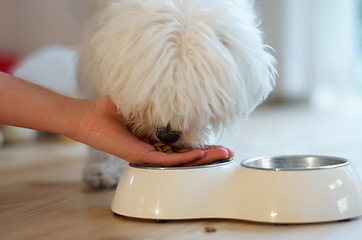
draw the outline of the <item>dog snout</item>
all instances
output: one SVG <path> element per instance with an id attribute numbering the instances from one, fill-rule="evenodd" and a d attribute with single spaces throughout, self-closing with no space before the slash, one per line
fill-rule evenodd
<path id="1" fill-rule="evenodd" d="M 182 134 L 181 132 L 172 130 L 169 125 L 166 127 L 160 127 L 156 129 L 156 137 L 161 141 L 165 143 L 173 143 L 177 141 L 180 137 Z"/>

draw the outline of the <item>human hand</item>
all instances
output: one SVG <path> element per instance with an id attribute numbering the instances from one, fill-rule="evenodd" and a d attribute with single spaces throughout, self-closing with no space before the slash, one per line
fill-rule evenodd
<path id="1" fill-rule="evenodd" d="M 175 153 L 169 154 L 158 152 L 153 146 L 142 141 L 135 137 L 128 129 L 122 116 L 118 114 L 115 106 L 108 96 L 95 100 L 84 100 L 86 107 L 84 111 L 78 113 L 78 117 L 74 118 L 74 128 L 69 131 L 68 137 L 86 144 L 90 146 L 119 157 L 133 164 L 146 164 L 167 166 L 190 165 L 200 165 L 219 160 L 233 157 L 234 153 L 229 149 L 219 145 L 208 146 L 202 150 L 194 150 L 184 153 Z"/>

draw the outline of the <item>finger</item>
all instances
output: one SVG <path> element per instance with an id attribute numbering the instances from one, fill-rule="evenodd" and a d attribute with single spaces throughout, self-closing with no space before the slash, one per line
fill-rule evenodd
<path id="1" fill-rule="evenodd" d="M 173 166 L 182 165 L 191 162 L 197 161 L 200 159 L 204 158 L 205 154 L 205 152 L 201 150 L 194 150 L 189 152 L 183 153 L 174 153 L 170 154 L 158 152 L 159 151 L 153 150 L 155 151 L 151 151 L 144 156 L 145 158 L 144 157 L 143 163 L 158 165 L 163 166 Z"/>
<path id="2" fill-rule="evenodd" d="M 192 162 L 187 163 L 183 166 L 194 166 L 201 165 L 213 162 L 224 159 L 226 159 L 230 158 L 228 149 L 224 148 L 214 148 L 216 149 L 206 150 L 204 151 L 205 155 L 204 158 L 196 160 Z"/>
<path id="3" fill-rule="evenodd" d="M 217 149 L 222 148 L 227 150 L 228 152 L 229 158 L 234 157 L 235 153 L 230 149 L 221 145 L 209 145 L 211 146 L 207 146 L 206 149 L 207 150 Z"/>

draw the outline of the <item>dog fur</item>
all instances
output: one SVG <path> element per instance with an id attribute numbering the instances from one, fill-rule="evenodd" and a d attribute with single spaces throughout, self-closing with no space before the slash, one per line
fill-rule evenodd
<path id="1" fill-rule="evenodd" d="M 211 135 L 217 135 L 226 130 L 234 130 L 268 95 L 274 86 L 275 68 L 275 60 L 269 52 L 271 48 L 263 42 L 263 35 L 258 27 L 260 22 L 255 13 L 253 2 L 246 0 L 103 0 L 98 2 L 85 30 L 84 42 L 80 48 L 80 54 L 78 70 L 78 81 L 84 97 L 93 98 L 108 94 L 126 120 L 133 134 L 140 138 L 145 138 L 157 141 L 156 130 L 165 127 L 181 133 L 180 138 L 172 145 L 182 147 L 202 147 L 208 143 Z M 117 184 L 122 171 L 126 165 L 114 157 L 103 153 L 97 153 L 96 160 L 94 154 L 85 171 L 84 179 L 94 187 L 113 187 Z"/>

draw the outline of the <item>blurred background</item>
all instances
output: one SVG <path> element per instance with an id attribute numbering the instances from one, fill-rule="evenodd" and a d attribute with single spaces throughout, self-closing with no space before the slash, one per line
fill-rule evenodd
<path id="1" fill-rule="evenodd" d="M 291 104 L 302 104 L 311 108 L 324 110 L 347 109 L 351 111 L 359 111 L 362 107 L 362 0 L 255 0 L 256 8 L 262 19 L 261 27 L 265 33 L 266 42 L 274 49 L 278 64 L 278 75 L 276 88 L 269 98 L 267 103 L 280 105 Z M 55 44 L 61 44 L 65 46 L 75 46 L 81 41 L 87 6 L 91 3 L 91 0 L 0 0 L 0 70 L 10 72 L 13 66 L 24 57 L 43 47 Z"/>
<path id="2" fill-rule="evenodd" d="M 275 89 L 267 100 L 250 115 L 249 119 L 241 124 L 238 134 L 225 134 L 218 139 L 220 144 L 227 146 L 235 152 L 235 161 L 262 156 L 295 155 L 322 155 L 343 157 L 351 161 L 358 174 L 362 176 L 362 0 L 255 0 L 257 12 L 261 17 L 261 27 L 265 33 L 266 42 L 273 48 L 278 64 L 278 75 Z M 66 236 L 79 236 L 94 232 L 92 223 L 89 219 L 97 220 L 95 231 L 105 226 L 113 193 L 112 191 L 94 191 L 83 186 L 81 173 L 89 156 L 84 145 L 57 135 L 0 125 L 0 236 L 4 239 L 8 236 L 21 236 L 16 239 L 43 239 L 53 235 L 57 240 L 63 236 L 60 232 L 66 232 Z M 19 74 L 32 81 L 61 92 L 72 92 L 76 86 L 74 82 L 74 49 L 81 40 L 88 5 L 97 0 L 0 0 L 0 71 L 11 72 L 17 64 L 22 63 L 30 56 L 36 57 L 45 53 L 63 53 L 49 56 L 36 64 L 27 64 Z M 248 234 L 256 232 L 265 233 L 265 238 L 281 233 L 294 239 L 299 232 L 326 238 L 333 235 L 335 239 L 343 235 L 344 239 L 355 239 L 362 225 L 357 221 L 346 223 L 317 225 L 313 228 L 287 226 L 274 231 L 272 226 L 258 226 L 249 224 L 245 227 L 233 225 L 223 225 L 217 235 L 227 229 L 234 233 L 236 228 Z M 102 231 L 91 238 L 100 235 L 116 239 L 122 229 L 117 221 L 108 225 L 117 229 L 114 233 Z M 347 208 L 343 197 L 338 203 L 341 213 Z M 332 191 L 340 183 L 338 179 L 329 186 Z M 126 219 L 125 226 L 132 226 L 131 219 Z M 312 197 L 324 200 L 322 193 Z M 136 225 L 143 228 L 145 223 L 137 221 Z M 49 64 L 53 67 L 44 76 L 38 75 L 49 70 Z M 25 72 L 34 72 L 33 76 L 26 76 Z M 78 222 L 73 225 L 71 219 Z"/>

